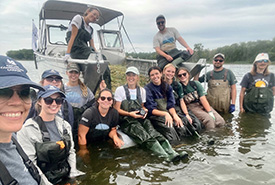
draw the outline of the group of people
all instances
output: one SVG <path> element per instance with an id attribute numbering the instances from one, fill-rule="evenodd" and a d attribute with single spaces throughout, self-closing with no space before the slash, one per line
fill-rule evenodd
<path id="1" fill-rule="evenodd" d="M 226 123 L 219 113 L 231 113 L 235 111 L 236 95 L 236 79 L 232 71 L 223 67 L 225 55 L 221 53 L 216 54 L 213 59 L 214 70 L 199 78 L 199 75 L 195 76 L 193 81 L 189 70 L 179 65 L 191 55 L 193 51 L 179 34 L 175 28 L 165 28 L 165 16 L 161 15 L 155 18 L 159 31 L 154 38 L 154 48 L 159 55 L 158 66 L 151 67 L 148 71 L 150 81 L 144 88 L 139 85 L 139 70 L 133 66 L 128 67 L 125 72 L 126 84 L 118 87 L 113 95 L 112 91 L 107 89 L 104 80 L 100 84 L 100 92 L 96 98 L 91 91 L 79 78 L 81 71 L 76 63 L 68 63 L 67 70 L 68 82 L 63 85 L 62 77 L 58 71 L 51 69 L 43 72 L 40 84 L 33 83 L 27 75 L 27 70 L 18 62 L 8 57 L 0 56 L 0 172 L 0 184 L 56 184 L 67 178 L 73 179 L 85 173 L 76 169 L 76 161 L 75 144 L 80 156 L 90 154 L 86 145 L 111 138 L 115 146 L 119 148 L 125 144 L 117 130 L 119 128 L 139 145 L 151 151 L 156 155 L 170 162 L 184 159 L 189 155 L 185 152 L 179 152 L 172 148 L 171 144 L 181 141 L 186 137 L 198 135 L 204 129 L 209 131 L 222 126 Z M 256 56 L 252 70 L 243 77 L 241 84 L 242 88 L 240 94 L 240 112 L 256 112 L 264 114 L 270 113 L 273 108 L 275 89 L 274 73 L 269 72 L 268 67 L 271 63 L 267 53 L 261 53 Z M 97 8 L 89 8 L 83 16 L 78 15 L 72 20 L 68 35 L 68 45 L 67 56 L 76 57 L 81 56 L 85 58 L 92 50 L 87 50 L 87 41 L 95 51 L 92 35 L 93 30 L 88 24 L 97 20 L 101 14 Z M 186 48 L 186 52 L 177 50 L 175 45 L 176 39 Z M 208 82 L 207 94 L 201 84 L 202 80 Z M 31 97 L 32 87 L 38 90 L 36 97 Z"/>

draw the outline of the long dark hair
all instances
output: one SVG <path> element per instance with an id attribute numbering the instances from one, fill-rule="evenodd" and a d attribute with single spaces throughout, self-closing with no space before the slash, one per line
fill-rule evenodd
<path id="1" fill-rule="evenodd" d="M 164 78 L 161 78 L 161 93 L 164 98 L 166 98 L 166 92 L 168 88 L 168 84 L 162 79 Z M 162 72 L 161 68 L 157 66 L 152 66 L 154 67 L 149 68 L 148 73 L 149 78 L 150 78 L 150 74 L 152 70 L 158 70 L 161 74 Z"/>

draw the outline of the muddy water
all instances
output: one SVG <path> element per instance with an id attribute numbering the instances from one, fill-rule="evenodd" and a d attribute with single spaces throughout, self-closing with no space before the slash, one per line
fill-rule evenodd
<path id="1" fill-rule="evenodd" d="M 203 132 L 201 138 L 188 138 L 180 144 L 175 147 L 177 151 L 187 151 L 189 155 L 189 159 L 174 164 L 172 163 L 168 164 L 139 147 L 134 147 L 122 150 L 114 149 L 112 143 L 107 142 L 90 147 L 90 156 L 84 159 L 78 158 L 78 168 L 86 173 L 86 175 L 78 178 L 78 183 L 84 185 L 97 184 L 101 185 L 110 184 L 129 185 L 140 184 L 178 184 L 180 185 L 185 184 L 190 185 L 194 184 L 215 185 L 246 185 L 275 184 L 275 177 L 274 173 L 275 169 L 275 125 L 275 109 L 271 114 L 271 118 L 267 118 L 256 114 L 245 114 L 239 115 L 237 102 L 236 111 L 231 115 L 223 115 L 227 123 L 224 128 L 218 129 L 214 132 Z M 226 65 L 226 67 L 232 70 L 235 74 L 238 80 L 237 89 L 239 95 L 240 89 L 239 84 L 244 74 L 251 70 L 251 65 Z M 32 64 L 22 62 L 29 70 L 30 77 L 36 81 L 41 77 L 36 74 Z M 271 66 L 271 71 L 275 72 L 275 66 Z"/>

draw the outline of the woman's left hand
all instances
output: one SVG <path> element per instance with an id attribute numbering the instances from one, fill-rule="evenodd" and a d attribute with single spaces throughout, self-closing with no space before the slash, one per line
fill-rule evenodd
<path id="1" fill-rule="evenodd" d="M 188 113 L 186 116 L 186 117 L 190 123 L 191 125 L 192 123 L 192 119 Z"/>
<path id="2" fill-rule="evenodd" d="M 124 143 L 118 136 L 113 138 L 114 144 L 117 145 L 115 146 L 119 148 L 124 145 Z"/>
<path id="3" fill-rule="evenodd" d="M 174 116 L 174 121 L 176 125 L 176 126 L 181 127 L 183 127 L 183 122 L 182 121 L 177 114 Z"/>

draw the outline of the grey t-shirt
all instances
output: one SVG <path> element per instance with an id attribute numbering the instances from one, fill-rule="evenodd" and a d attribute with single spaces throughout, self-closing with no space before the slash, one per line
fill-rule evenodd
<path id="1" fill-rule="evenodd" d="M 48 131 L 50 136 L 50 140 L 53 141 L 60 141 L 61 139 L 61 137 L 56 124 L 55 121 L 55 120 L 51 121 L 46 121 L 44 122 Z"/>
<path id="2" fill-rule="evenodd" d="M 74 107 L 76 107 L 80 108 L 84 105 L 90 101 L 94 98 L 94 95 L 88 87 L 88 96 L 86 97 L 83 96 L 79 85 L 77 86 L 69 86 L 65 85 L 65 89 L 66 97 L 67 101 Z"/>
<path id="3" fill-rule="evenodd" d="M 0 143 L 0 159 L 7 169 L 12 177 L 17 180 L 20 185 L 36 185 L 38 184 L 33 178 L 26 167 L 24 163 L 22 158 L 17 151 L 15 146 L 12 141 L 9 143 Z M 1 181 L 0 180 L 0 185 L 2 185 Z"/>
<path id="4" fill-rule="evenodd" d="M 262 87 L 269 87 L 271 88 L 275 86 L 274 74 L 272 73 L 271 73 L 266 76 L 265 76 L 262 74 L 257 73 L 256 75 L 252 76 L 253 80 L 252 84 L 249 79 L 249 73 L 247 73 L 243 78 L 240 84 L 241 86 L 247 88 L 245 89 L 249 89 L 253 85 L 257 83 L 260 84 L 258 85 L 255 85 L 259 87 L 259 86 L 260 85 Z"/>

